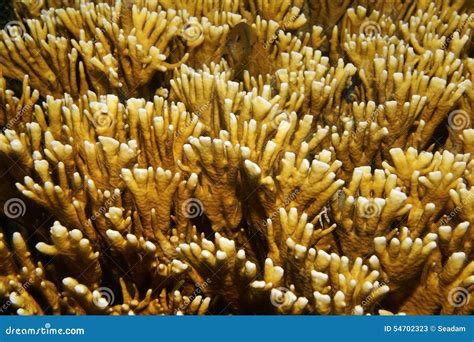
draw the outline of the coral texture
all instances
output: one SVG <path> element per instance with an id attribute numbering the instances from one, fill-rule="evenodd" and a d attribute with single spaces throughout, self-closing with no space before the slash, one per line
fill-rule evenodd
<path id="1" fill-rule="evenodd" d="M 7 23 L 0 37 L 0 314 L 37 315 L 76 315 L 313 314 L 317 315 L 474 314 L 474 88 L 473 1 L 456 0 L 410 1 L 248 0 L 125 0 L 94 2 L 83 0 L 14 0 L 15 19 Z"/>

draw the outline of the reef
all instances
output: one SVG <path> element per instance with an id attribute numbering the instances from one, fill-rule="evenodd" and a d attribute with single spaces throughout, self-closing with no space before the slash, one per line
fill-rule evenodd
<path id="1" fill-rule="evenodd" d="M 225 315 L 248 314 L 378 315 L 463 315 L 474 313 L 474 46 L 474 8 L 472 0 L 401 1 L 227 0 L 128 0 L 106 1 L 67 0 L 13 0 L 15 16 L 0 33 L 0 315 Z"/>

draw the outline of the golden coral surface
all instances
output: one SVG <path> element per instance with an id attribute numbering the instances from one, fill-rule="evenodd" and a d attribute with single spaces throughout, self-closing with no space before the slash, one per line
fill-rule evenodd
<path id="1" fill-rule="evenodd" d="M 0 33 L 0 314 L 37 315 L 183 315 L 206 314 L 425 315 L 474 313 L 474 8 L 472 0 L 373 1 L 291 0 L 124 0 L 97 2 L 82 0 L 14 0 L 15 17 Z"/>

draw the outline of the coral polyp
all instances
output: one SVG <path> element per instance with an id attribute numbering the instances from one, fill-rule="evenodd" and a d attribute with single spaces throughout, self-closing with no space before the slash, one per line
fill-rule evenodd
<path id="1" fill-rule="evenodd" d="M 474 49 L 472 38 L 474 15 L 472 1 L 361 1 L 147 0 L 89 1 L 14 0 L 15 16 L 0 33 L 0 313 L 22 315 L 234 315 L 238 314 L 399 315 L 474 314 L 474 140 Z"/>

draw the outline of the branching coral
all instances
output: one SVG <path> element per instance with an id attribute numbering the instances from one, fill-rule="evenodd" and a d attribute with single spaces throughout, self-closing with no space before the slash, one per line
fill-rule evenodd
<path id="1" fill-rule="evenodd" d="M 414 314 L 473 314 L 474 306 L 474 65 L 472 39 L 474 15 L 468 1 L 276 1 L 212 0 L 14 1 L 15 18 L 0 33 L 0 310 L 1 314 L 43 315 L 313 314 L 317 315 Z"/>

